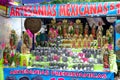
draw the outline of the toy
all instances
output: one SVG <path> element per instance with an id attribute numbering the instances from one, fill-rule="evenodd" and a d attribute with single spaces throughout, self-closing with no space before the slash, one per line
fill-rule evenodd
<path id="1" fill-rule="evenodd" d="M 81 21 L 82 20 L 77 19 L 74 27 L 75 27 L 75 34 L 80 35 L 78 34 L 83 34 L 83 27 Z"/>
<path id="2" fill-rule="evenodd" d="M 16 30 L 11 30 L 10 37 L 10 41 L 9 41 L 11 49 L 12 50 L 16 48 L 17 42 L 17 35 L 15 31 Z"/>
<path id="3" fill-rule="evenodd" d="M 62 37 L 62 32 L 63 34 L 62 29 L 62 24 L 63 23 L 59 22 L 57 24 L 58 35 L 61 37 Z"/>
<path id="4" fill-rule="evenodd" d="M 74 26 L 72 21 L 71 21 L 68 28 L 68 33 L 71 39 L 72 35 L 73 37 L 74 31 Z"/>
<path id="5" fill-rule="evenodd" d="M 96 28 L 95 24 L 93 24 L 91 33 L 92 33 L 93 38 L 95 39 L 96 37 Z"/>
<path id="6" fill-rule="evenodd" d="M 23 37 L 23 44 L 25 44 L 28 49 L 30 49 L 32 45 L 31 39 L 30 38 L 27 33 L 28 32 L 24 32 Z"/>
<path id="7" fill-rule="evenodd" d="M 68 34 L 67 29 L 68 31 L 68 24 L 66 19 L 65 18 L 62 22 L 63 32 L 63 38 L 67 38 Z"/>
<path id="8" fill-rule="evenodd" d="M 84 31 L 84 36 L 87 35 L 88 35 L 89 28 L 87 23 L 86 23 Z"/>
<path id="9" fill-rule="evenodd" d="M 47 36 L 46 32 L 47 30 L 45 25 L 42 25 L 41 29 L 40 30 L 40 40 L 41 46 L 45 46 L 45 41 L 47 41 Z"/>

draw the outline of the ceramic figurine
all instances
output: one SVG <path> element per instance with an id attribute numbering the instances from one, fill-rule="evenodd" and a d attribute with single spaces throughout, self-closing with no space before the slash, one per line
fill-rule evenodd
<path id="1" fill-rule="evenodd" d="M 57 24 L 58 35 L 61 37 L 62 37 L 62 24 L 63 23 L 59 22 Z"/>
<path id="2" fill-rule="evenodd" d="M 65 18 L 62 22 L 63 32 L 63 37 L 66 38 L 67 38 L 68 32 L 67 33 L 68 27 L 68 22 Z"/>
<path id="3" fill-rule="evenodd" d="M 102 32 L 100 30 L 97 34 L 97 38 L 100 37 L 102 37 Z"/>
<path id="4" fill-rule="evenodd" d="M 30 49 L 32 45 L 32 42 L 30 38 L 27 33 L 26 31 L 23 35 L 23 44 L 25 44 L 28 49 Z"/>
<path id="5" fill-rule="evenodd" d="M 87 48 L 88 42 L 87 43 L 88 37 L 88 35 L 85 35 L 83 42 L 83 47 L 86 48 Z"/>
<path id="6" fill-rule="evenodd" d="M 106 37 L 108 37 L 108 43 L 111 44 L 113 40 L 112 37 L 112 35 L 108 29 L 106 32 Z"/>
<path id="7" fill-rule="evenodd" d="M 16 30 L 11 30 L 10 38 L 10 42 L 9 40 L 10 44 L 11 50 L 15 49 L 17 44 L 17 35 L 15 31 Z"/>
<path id="8" fill-rule="evenodd" d="M 42 47 L 46 46 L 45 45 L 45 41 L 47 41 L 47 36 L 46 32 L 47 30 L 45 25 L 42 25 L 41 29 L 40 30 L 40 42 Z"/>
<path id="9" fill-rule="evenodd" d="M 98 28 L 96 32 L 98 33 L 96 33 L 98 38 L 99 34 L 100 32 L 101 34 L 101 38 L 102 36 L 103 31 L 102 22 L 99 22 L 98 24 Z"/>
<path id="10" fill-rule="evenodd" d="M 92 26 L 92 31 L 91 32 L 94 39 L 96 38 L 96 27 L 94 23 Z"/>
<path id="11" fill-rule="evenodd" d="M 81 21 L 82 20 L 77 19 L 74 27 L 75 27 L 75 34 L 80 35 L 78 34 L 83 34 L 83 27 Z"/>
<path id="12" fill-rule="evenodd" d="M 78 39 L 77 44 L 78 44 L 77 47 L 80 48 L 82 47 L 81 43 L 82 45 L 82 40 L 80 39 Z"/>
<path id="13" fill-rule="evenodd" d="M 103 46 L 106 44 L 106 36 L 103 36 L 102 40 Z"/>
<path id="14" fill-rule="evenodd" d="M 8 58 L 10 55 L 9 56 L 10 52 L 10 47 L 7 45 L 6 45 L 4 50 L 3 53 L 3 60 L 4 58 L 3 64 L 7 65 L 8 63 Z"/>
<path id="15" fill-rule="evenodd" d="M 72 21 L 71 21 L 68 28 L 68 34 L 70 34 L 70 38 L 73 36 L 74 32 L 74 26 Z"/>
<path id="16" fill-rule="evenodd" d="M 84 36 L 87 35 L 88 35 L 89 29 L 89 27 L 87 23 L 86 23 L 84 31 Z"/>
<path id="17" fill-rule="evenodd" d="M 51 20 L 50 28 L 52 28 L 56 29 L 57 27 L 56 28 L 57 24 L 56 26 L 56 20 L 54 19 Z"/>
<path id="18" fill-rule="evenodd" d="M 110 25 L 109 30 L 112 35 L 113 35 L 114 29 L 112 25 Z"/>
<path id="19" fill-rule="evenodd" d="M 90 42 L 93 42 L 94 38 L 93 40 L 93 35 L 91 33 L 89 37 Z"/>
<path id="20" fill-rule="evenodd" d="M 97 40 L 98 44 L 98 48 L 101 48 L 102 46 L 102 37 L 100 36 L 98 36 Z"/>

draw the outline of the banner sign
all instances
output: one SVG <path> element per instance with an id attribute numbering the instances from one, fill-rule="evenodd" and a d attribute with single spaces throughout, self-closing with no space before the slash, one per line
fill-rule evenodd
<path id="1" fill-rule="evenodd" d="M 113 16 L 120 15 L 120 2 L 102 2 L 98 3 L 89 3 L 73 4 L 55 4 L 51 5 L 53 4 L 43 5 L 36 5 L 38 4 L 34 5 L 18 6 L 14 6 L 10 7 L 9 12 L 9 16 L 12 17 L 41 17 L 54 18 L 52 17 L 59 18 L 69 18 L 74 17 L 89 16 Z"/>
<path id="2" fill-rule="evenodd" d="M 46 2 L 50 2 L 52 0 L 22 0 L 22 4 L 35 3 L 39 3 Z"/>
<path id="3" fill-rule="evenodd" d="M 114 73 L 110 72 L 87 72 L 77 71 L 73 71 L 57 70 L 50 70 L 46 69 L 32 68 L 29 69 L 25 68 L 4 68 L 4 80 L 114 80 Z"/>

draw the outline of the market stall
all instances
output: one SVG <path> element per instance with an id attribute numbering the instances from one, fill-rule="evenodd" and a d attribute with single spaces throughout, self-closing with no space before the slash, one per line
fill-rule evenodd
<path id="1" fill-rule="evenodd" d="M 12 19 L 12 17 L 16 18 L 22 18 L 21 27 L 21 38 L 20 42 L 18 42 L 17 32 L 15 30 L 11 30 L 10 34 L 9 43 L 4 47 L 3 54 L 4 78 L 4 79 L 9 80 L 15 80 L 17 79 L 22 80 L 26 79 L 27 80 L 43 80 L 47 78 L 47 80 L 102 80 L 109 79 L 114 80 L 114 73 L 117 73 L 116 56 L 114 53 L 115 41 L 116 43 L 114 33 L 116 33 L 115 30 L 115 25 L 116 15 L 119 16 L 120 12 L 120 3 L 118 2 L 104 2 L 106 3 L 100 2 L 102 3 L 92 3 L 68 4 L 38 5 L 40 4 L 32 5 L 18 6 L 14 6 L 9 8 L 9 15 Z M 17 44 L 19 43 L 19 47 Z M 114 16 L 112 17 L 109 16 Z"/>

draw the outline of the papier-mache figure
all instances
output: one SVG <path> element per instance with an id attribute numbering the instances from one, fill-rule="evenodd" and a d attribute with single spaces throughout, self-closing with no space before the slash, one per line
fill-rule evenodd
<path id="1" fill-rule="evenodd" d="M 98 28 L 96 32 L 98 38 L 100 32 L 102 37 L 103 30 L 102 23 L 103 22 L 99 22 L 98 24 Z"/>
<path id="2" fill-rule="evenodd" d="M 41 29 L 40 30 L 40 43 L 42 47 L 45 46 L 45 41 L 47 41 L 47 37 L 46 30 L 47 32 L 46 25 L 42 25 Z"/>
<path id="3" fill-rule="evenodd" d="M 63 38 L 67 38 L 68 34 L 67 30 L 68 32 L 68 22 L 65 18 L 62 22 L 63 32 Z"/>
<path id="4" fill-rule="evenodd" d="M 24 32 L 23 37 L 23 44 L 25 44 L 28 49 L 30 49 L 32 45 L 32 42 L 30 38 L 27 33 L 28 32 Z"/>
<path id="5" fill-rule="evenodd" d="M 75 32 L 74 30 L 75 34 L 80 35 L 78 34 L 83 34 L 83 27 L 81 21 L 82 20 L 77 19 L 74 27 L 75 27 Z"/>
<path id="6" fill-rule="evenodd" d="M 71 21 L 68 27 L 68 33 L 70 38 L 73 37 L 74 31 L 74 25 L 72 21 Z"/>
<path id="7" fill-rule="evenodd" d="M 92 26 L 91 34 L 92 33 L 93 38 L 96 38 L 96 27 L 94 23 Z"/>
<path id="8" fill-rule="evenodd" d="M 12 50 L 16 49 L 17 41 L 17 35 L 15 31 L 16 30 L 11 30 L 10 37 L 10 42 L 9 40 L 11 50 Z"/>
<path id="9" fill-rule="evenodd" d="M 3 63 L 4 65 L 8 65 L 8 58 L 10 55 L 10 47 L 7 45 L 6 45 L 4 50 L 3 53 L 3 61 L 4 59 Z"/>
<path id="10" fill-rule="evenodd" d="M 98 47 L 99 48 L 103 47 L 102 46 L 102 37 L 100 35 L 97 37 Z"/>
<path id="11" fill-rule="evenodd" d="M 89 27 L 87 23 L 86 23 L 84 31 L 84 36 L 88 35 L 89 29 Z"/>
<path id="12" fill-rule="evenodd" d="M 89 36 L 90 42 L 93 42 L 94 38 L 93 40 L 93 35 L 91 33 Z"/>
<path id="13" fill-rule="evenodd" d="M 88 35 L 85 35 L 84 39 L 83 40 L 83 47 L 86 48 L 88 47 Z"/>
<path id="14" fill-rule="evenodd" d="M 58 34 L 61 38 L 62 36 L 62 22 L 58 22 L 57 25 Z"/>
<path id="15" fill-rule="evenodd" d="M 108 43 L 111 44 L 113 40 L 112 38 L 112 34 L 111 34 L 109 29 L 107 30 L 106 31 L 106 36 L 108 39 Z"/>

